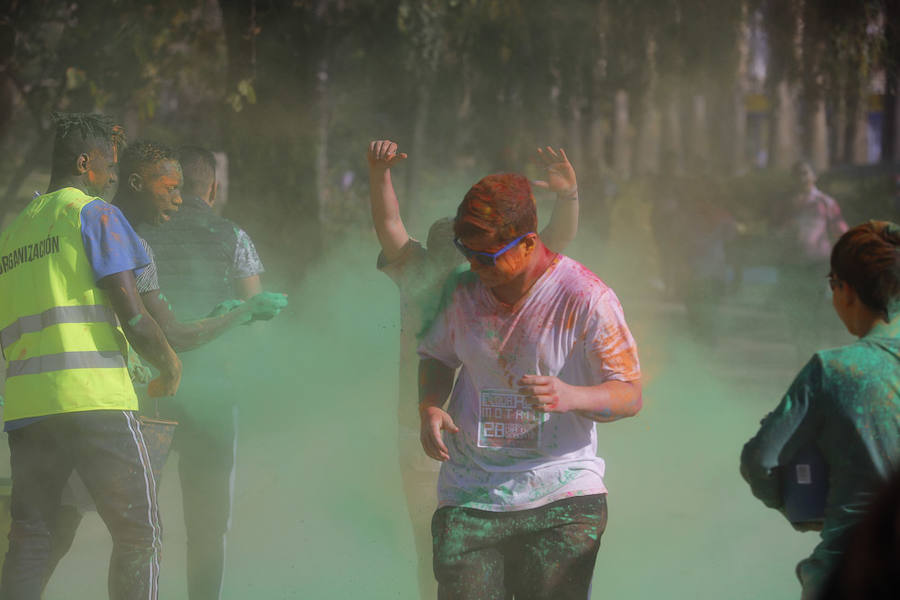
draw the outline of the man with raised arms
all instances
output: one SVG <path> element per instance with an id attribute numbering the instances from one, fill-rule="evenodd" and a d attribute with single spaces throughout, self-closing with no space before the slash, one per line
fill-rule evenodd
<path id="1" fill-rule="evenodd" d="M 399 152 L 397 144 L 389 139 L 370 142 L 367 154 L 369 167 L 371 208 L 374 226 L 382 250 L 378 257 L 377 268 L 389 276 L 398 286 L 401 298 L 401 336 L 398 415 L 400 469 L 417 552 L 419 593 L 422 599 L 435 598 L 436 590 L 432 570 L 430 521 L 436 502 L 437 465 L 420 453 L 418 420 L 413 409 L 417 398 L 417 359 L 415 351 L 418 338 L 435 317 L 441 297 L 441 287 L 451 273 L 465 263 L 453 245 L 453 218 L 438 219 L 430 228 L 425 245 L 410 237 L 401 218 L 398 199 L 392 184 L 391 169 L 407 158 L 407 154 Z M 579 205 L 576 175 L 564 152 L 548 148 L 538 151 L 538 160 L 546 170 L 546 180 L 535 183 L 554 192 L 557 197 L 550 222 L 540 235 L 551 248 L 561 251 L 575 238 L 578 224 Z"/>
<path id="2" fill-rule="evenodd" d="M 527 178 L 513 173 L 487 176 L 470 189 L 459 208 L 454 226 L 456 246 L 469 262 L 472 271 L 460 274 L 449 288 L 446 304 L 419 345 L 421 442 L 427 456 L 442 462 L 438 486 L 438 509 L 433 516 L 434 568 L 441 599 L 501 598 L 566 600 L 588 598 L 594 563 L 606 522 L 605 462 L 597 456 L 596 424 L 635 415 L 641 407 L 640 369 L 635 345 L 614 292 L 581 264 L 546 247 L 537 233 L 535 202 Z M 456 368 L 461 369 L 455 386 L 452 379 Z"/>

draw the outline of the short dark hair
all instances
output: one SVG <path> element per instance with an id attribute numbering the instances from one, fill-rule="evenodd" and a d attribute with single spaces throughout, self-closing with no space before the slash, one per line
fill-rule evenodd
<path id="1" fill-rule="evenodd" d="M 86 153 L 95 148 L 110 148 L 114 145 L 124 145 L 124 132 L 121 128 L 117 128 L 111 118 L 105 115 L 93 113 L 67 113 L 53 112 L 51 118 L 55 127 L 54 143 L 51 161 L 51 174 L 56 175 L 61 175 L 73 167 L 74 162 L 80 154 Z"/>
<path id="2" fill-rule="evenodd" d="M 805 174 L 806 170 L 807 171 L 812 174 L 813 178 L 817 177 L 816 171 L 811 162 L 807 160 L 798 160 L 792 167 L 792 173 L 795 177 L 799 177 Z"/>
<path id="3" fill-rule="evenodd" d="M 468 191 L 458 209 L 454 230 L 456 235 L 461 238 L 487 234 L 493 235 L 498 242 L 506 242 L 526 233 L 537 232 L 537 213 L 535 200 L 528 180 L 524 175 L 509 173 L 487 175 L 479 181 Z"/>
<path id="4" fill-rule="evenodd" d="M 854 227 L 843 234 L 833 248 L 830 261 L 833 276 L 851 286 L 865 305 L 890 320 L 896 313 L 900 302 L 900 227 L 892 222 L 874 220 Z"/>
<path id="5" fill-rule="evenodd" d="M 145 140 L 140 140 L 128 146 L 121 154 L 119 171 L 121 180 L 125 181 L 133 173 L 138 173 L 145 176 L 149 169 L 166 160 L 178 160 L 177 155 L 173 149 L 163 144 Z"/>
<path id="6" fill-rule="evenodd" d="M 216 181 L 216 161 L 214 153 L 204 147 L 188 145 L 178 148 L 178 158 L 181 164 L 184 179 L 183 188 L 186 195 L 194 196 L 204 193 Z"/>

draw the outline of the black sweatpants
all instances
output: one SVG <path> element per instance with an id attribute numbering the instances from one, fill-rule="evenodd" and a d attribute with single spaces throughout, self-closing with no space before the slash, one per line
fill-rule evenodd
<path id="1" fill-rule="evenodd" d="M 156 488 L 139 422 L 132 411 L 111 411 L 104 410 L 53 415 L 8 433 L 12 481 L 10 545 L 6 557 L 0 582 L 0 600 L 39 600 L 51 550 L 51 527 L 58 514 L 62 489 L 75 469 L 94 499 L 99 514 L 109 529 L 113 542 L 108 581 L 110 599 L 115 600 L 157 599 L 161 531 L 156 496 Z"/>

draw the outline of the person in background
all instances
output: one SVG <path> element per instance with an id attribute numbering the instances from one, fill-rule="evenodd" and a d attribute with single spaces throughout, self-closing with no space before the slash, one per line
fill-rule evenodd
<path id="1" fill-rule="evenodd" d="M 815 599 L 823 580 L 846 548 L 846 533 L 860 518 L 876 491 L 900 466 L 900 317 L 900 227 L 890 222 L 872 221 L 852 228 L 839 238 L 831 253 L 829 280 L 834 310 L 849 332 L 860 339 L 843 347 L 816 352 L 796 378 L 775 410 L 763 419 L 759 432 L 744 446 L 741 456 L 741 472 L 754 494 L 767 506 L 784 511 L 787 501 L 782 472 L 793 467 L 797 456 L 812 449 L 820 454 L 827 470 L 827 493 L 821 529 L 821 541 L 810 556 L 797 565 L 804 599 Z M 813 479 L 797 470 L 811 486 Z"/>
<path id="2" fill-rule="evenodd" d="M 239 365 L 228 368 L 235 360 L 234 346 L 216 345 L 197 350 L 182 358 L 193 375 L 184 379 L 179 395 L 162 405 L 165 415 L 180 422 L 171 446 L 179 455 L 178 469 L 182 493 L 184 520 L 187 536 L 187 574 L 188 596 L 191 600 L 217 599 L 221 596 L 225 572 L 226 535 L 230 526 L 235 487 L 240 385 Z M 160 163 L 139 161 L 130 164 L 127 153 L 122 166 L 130 172 L 175 172 L 175 164 L 180 164 L 183 180 L 180 193 L 182 201 L 177 212 L 167 215 L 165 198 L 155 202 L 141 201 L 142 206 L 162 208 L 156 219 L 143 218 L 136 228 L 154 250 L 161 284 L 177 313 L 188 318 L 199 318 L 207 314 L 211 306 L 220 305 L 235 297 L 253 304 L 257 298 L 284 299 L 282 295 L 262 292 L 260 277 L 264 270 L 253 243 L 245 231 L 213 211 L 217 188 L 215 156 L 208 149 L 186 145 Z M 152 152 L 140 151 L 141 156 L 150 156 Z"/>
<path id="3" fill-rule="evenodd" d="M 429 230 L 425 245 L 410 237 L 401 218 L 399 203 L 391 180 L 391 169 L 407 158 L 407 154 L 399 152 L 397 143 L 388 140 L 370 142 L 367 153 L 371 210 L 374 226 L 381 248 L 376 267 L 391 278 L 399 288 L 401 303 L 401 325 L 398 417 L 399 433 L 398 448 L 402 480 L 417 553 L 420 598 L 435 598 L 436 591 L 431 558 L 432 539 L 430 526 L 431 516 L 436 505 L 437 464 L 422 456 L 420 451 L 418 419 L 414 410 L 417 398 L 416 378 L 417 360 L 415 351 L 418 338 L 428 327 L 436 315 L 444 282 L 464 262 L 453 244 L 453 218 L 435 220 Z M 579 204 L 575 172 L 562 149 L 558 153 L 549 147 L 538 151 L 538 156 L 546 171 L 546 180 L 536 184 L 556 192 L 557 198 L 550 223 L 541 234 L 549 246 L 561 251 L 573 240 L 577 232 Z"/>
<path id="4" fill-rule="evenodd" d="M 691 194 L 686 194 L 679 211 L 669 222 L 667 226 L 679 239 L 675 246 L 669 248 L 669 254 L 678 256 L 675 260 L 680 261 L 679 297 L 685 304 L 688 326 L 693 337 L 701 342 L 715 346 L 721 334 L 721 306 L 726 294 L 728 281 L 727 244 L 736 237 L 741 227 L 728 210 L 721 205 L 723 194 L 720 187 L 713 178 L 706 176 L 695 179 Z"/>
<path id="5" fill-rule="evenodd" d="M 181 378 L 181 364 L 156 321 L 144 306 L 134 281 L 150 261 L 133 229 L 117 208 L 101 200 L 116 183 L 117 152 L 112 121 L 102 115 L 74 114 L 55 115 L 56 129 L 48 192 L 32 200 L 0 237 L 0 345 L 7 365 L 4 414 L 13 479 L 10 542 L 0 582 L 0 599 L 30 600 L 40 598 L 52 542 L 50 529 L 59 508 L 61 492 L 73 470 L 83 479 L 114 542 L 109 571 L 109 592 L 112 599 L 158 598 L 160 531 L 155 483 L 136 410 L 138 405 L 125 360 L 128 344 L 161 372 L 153 387 L 158 395 L 175 395 Z"/>
<path id="6" fill-rule="evenodd" d="M 790 328 L 791 334 L 799 356 L 803 360 L 818 348 L 820 344 L 823 318 L 825 314 L 826 292 L 823 280 L 832 246 L 835 240 L 849 228 L 837 202 L 816 187 L 816 174 L 808 162 L 799 162 L 793 167 L 794 187 L 793 194 L 781 208 L 775 227 L 782 255 L 778 269 L 778 280 L 779 292 Z"/>
<path id="7" fill-rule="evenodd" d="M 528 179 L 518 174 L 486 176 L 469 190 L 459 208 L 454 226 L 455 244 L 468 261 L 471 271 L 460 274 L 448 287 L 447 302 L 419 344 L 420 441 L 427 456 L 442 462 L 438 485 L 438 507 L 432 522 L 435 573 L 441 599 L 496 598 L 587 599 L 597 552 L 606 523 L 605 461 L 598 457 L 595 424 L 635 415 L 642 407 L 640 373 L 636 347 L 614 292 L 582 265 L 547 248 L 537 233 L 537 214 Z M 454 370 L 461 369 L 454 386 Z"/>

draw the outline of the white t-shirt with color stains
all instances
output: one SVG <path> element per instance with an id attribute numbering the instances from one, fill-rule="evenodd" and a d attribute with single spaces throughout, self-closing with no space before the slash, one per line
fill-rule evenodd
<path id="1" fill-rule="evenodd" d="M 472 272 L 462 274 L 446 305 L 417 349 L 421 358 L 434 358 L 453 368 L 462 367 L 447 410 L 461 431 L 456 434 L 443 432 L 451 459 L 442 465 L 438 485 L 439 505 L 467 507 L 492 511 L 524 510 L 573 496 L 606 493 L 603 459 L 597 456 L 597 434 L 594 421 L 581 413 L 536 413 L 517 391 L 520 378 L 527 374 L 556 376 L 566 383 L 580 386 L 597 385 L 609 380 L 634 381 L 641 377 L 637 349 L 616 294 L 599 278 L 573 259 L 559 255 L 521 300 L 511 307 L 500 303 Z"/>

